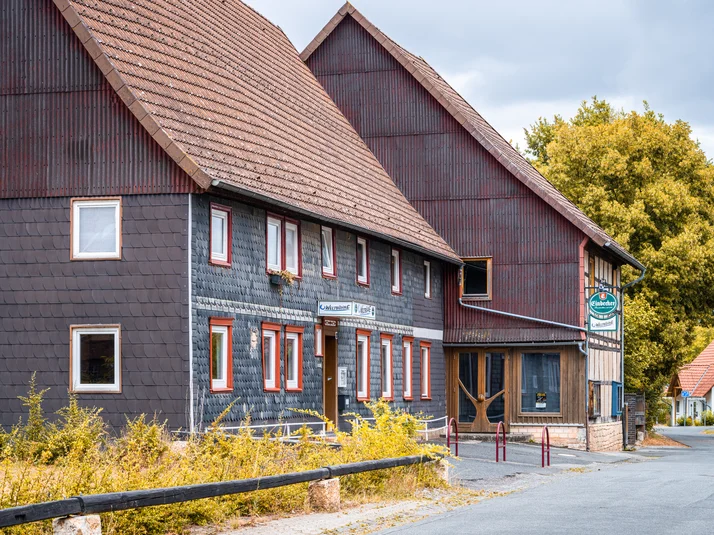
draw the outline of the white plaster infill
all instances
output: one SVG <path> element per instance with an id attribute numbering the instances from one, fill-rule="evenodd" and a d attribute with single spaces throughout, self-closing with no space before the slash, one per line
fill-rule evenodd
<path id="1" fill-rule="evenodd" d="M 313 323 L 321 323 L 321 318 L 311 311 L 291 308 L 286 308 L 201 296 L 194 297 L 195 309 L 216 312 L 220 312 L 240 316 L 249 316 L 261 318 L 267 318 L 285 321 L 293 321 Z M 428 329 L 399 324 L 383 322 L 371 319 L 351 317 L 349 318 L 340 318 L 340 325 L 361 329 L 386 332 L 423 339 L 435 340 L 439 341 L 443 340 L 443 330 Z"/>

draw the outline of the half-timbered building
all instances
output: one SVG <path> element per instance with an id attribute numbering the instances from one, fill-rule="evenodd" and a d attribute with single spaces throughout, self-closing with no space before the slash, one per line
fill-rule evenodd
<path id="1" fill-rule="evenodd" d="M 542 425 L 548 424 L 556 442 L 603 449 L 620 447 L 622 434 L 620 422 L 623 378 L 620 310 L 609 321 L 615 332 L 587 333 L 586 300 L 599 287 L 619 294 L 621 265 L 644 267 L 558 191 L 507 142 L 425 60 L 399 46 L 347 2 L 300 55 L 411 203 L 464 260 L 463 269 L 451 268 L 445 273 L 445 339 L 448 414 L 457 420 L 460 431 L 493 432 L 501 421 L 511 432 L 540 437 Z"/>

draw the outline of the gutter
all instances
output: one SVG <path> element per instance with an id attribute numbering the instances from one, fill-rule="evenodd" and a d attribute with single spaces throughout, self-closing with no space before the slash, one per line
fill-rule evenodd
<path id="1" fill-rule="evenodd" d="M 214 187 L 235 193 L 263 202 L 274 205 L 286 210 L 312 218 L 316 218 L 335 226 L 348 229 L 359 234 L 367 234 L 387 242 L 395 243 L 406 249 L 411 250 L 432 258 L 438 259 L 453 265 L 464 265 L 461 260 L 454 252 L 454 257 L 444 255 L 395 237 L 381 233 L 321 214 L 297 207 L 288 203 L 273 198 L 266 195 L 254 192 L 241 188 L 218 179 L 214 179 L 210 184 Z"/>
<path id="2" fill-rule="evenodd" d="M 624 291 L 628 288 L 640 282 L 644 279 L 646 271 L 646 267 L 641 265 L 639 277 L 621 287 L 621 313 L 620 315 L 621 319 L 620 324 L 621 338 L 620 342 L 621 364 L 621 378 L 622 384 L 620 404 L 624 411 L 625 404 L 624 400 L 625 390 L 625 371 L 624 358 L 625 354 L 624 347 L 625 343 L 624 328 Z M 623 433 L 623 439 L 625 438 Z"/>

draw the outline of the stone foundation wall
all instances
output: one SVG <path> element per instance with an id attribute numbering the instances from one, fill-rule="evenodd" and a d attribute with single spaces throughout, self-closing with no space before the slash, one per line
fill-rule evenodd
<path id="1" fill-rule="evenodd" d="M 585 449 L 585 431 L 583 426 L 548 426 L 551 445 L 555 446 L 566 447 L 581 449 Z M 542 426 L 531 426 L 512 424 L 509 427 L 509 432 L 513 434 L 518 434 L 529 435 L 532 440 L 537 443 L 541 443 L 542 430 Z"/>
<path id="2" fill-rule="evenodd" d="M 611 422 L 613 423 L 595 424 L 590 425 L 588 429 L 590 445 L 590 451 L 618 451 L 622 450 L 623 437 L 622 434 L 622 422 Z"/>

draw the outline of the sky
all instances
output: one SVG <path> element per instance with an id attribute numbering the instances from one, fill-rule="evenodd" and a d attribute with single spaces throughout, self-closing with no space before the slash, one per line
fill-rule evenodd
<path id="1" fill-rule="evenodd" d="M 508 140 L 525 148 L 523 130 L 541 117 L 552 118 L 555 113 L 569 119 L 582 101 L 595 95 L 622 109 L 642 111 L 644 100 L 670 123 L 678 119 L 688 122 L 708 157 L 714 157 L 714 2 L 707 0 L 601 0 L 597 2 L 581 0 L 503 0 L 486 2 L 479 0 L 353 0 L 352 4 L 369 20 L 406 49 L 422 57 Z M 246 0 L 248 4 L 282 28 L 298 50 L 302 50 L 345 2 L 338 0 Z"/>

